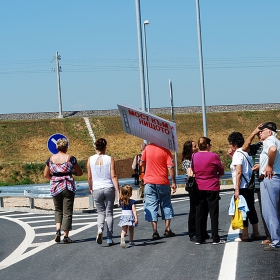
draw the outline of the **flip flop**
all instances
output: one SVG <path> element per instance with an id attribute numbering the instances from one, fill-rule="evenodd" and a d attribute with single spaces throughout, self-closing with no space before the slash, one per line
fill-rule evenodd
<path id="1" fill-rule="evenodd" d="M 272 243 L 271 240 L 265 239 L 267 240 L 263 240 L 261 243 L 261 245 L 268 245 Z"/>

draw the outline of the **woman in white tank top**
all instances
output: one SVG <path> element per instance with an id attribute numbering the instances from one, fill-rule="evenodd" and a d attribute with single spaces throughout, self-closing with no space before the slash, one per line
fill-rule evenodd
<path id="1" fill-rule="evenodd" d="M 119 191 L 118 180 L 115 169 L 115 162 L 113 158 L 105 154 L 107 145 L 107 141 L 103 138 L 99 138 L 101 139 L 96 140 L 95 145 L 97 153 L 89 158 L 87 163 L 88 177 L 88 183 L 90 192 L 93 194 L 95 204 L 97 209 L 98 217 L 97 221 L 98 225 L 98 231 L 96 241 L 98 244 L 102 244 L 102 239 L 105 219 L 106 217 L 107 229 L 107 242 L 109 246 L 113 245 L 112 235 L 113 233 L 113 210 L 115 198 L 115 190 L 119 197 Z"/>

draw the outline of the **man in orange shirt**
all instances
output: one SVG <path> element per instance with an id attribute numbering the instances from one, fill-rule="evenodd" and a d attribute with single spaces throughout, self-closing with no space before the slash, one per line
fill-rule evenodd
<path id="1" fill-rule="evenodd" d="M 165 220 L 165 227 L 166 227 L 164 235 L 171 237 L 176 235 L 171 231 L 170 226 L 171 218 L 175 217 L 171 201 L 171 194 L 170 183 L 168 177 L 168 172 L 172 181 L 171 187 L 174 194 L 176 191 L 176 184 L 173 159 L 170 151 L 154 144 L 149 144 L 142 153 L 141 161 L 141 165 L 147 166 L 144 177 L 145 191 L 145 205 L 144 203 L 145 220 L 152 223 L 153 233 L 152 238 L 155 240 L 160 238 L 159 234 L 157 230 L 158 212 L 159 205 L 160 205 L 162 216 L 162 220 Z"/>

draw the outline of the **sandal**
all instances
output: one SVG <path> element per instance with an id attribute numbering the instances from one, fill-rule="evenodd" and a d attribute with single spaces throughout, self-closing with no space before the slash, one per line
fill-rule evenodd
<path id="1" fill-rule="evenodd" d="M 169 231 L 167 230 L 166 229 L 164 235 L 168 237 L 173 237 L 176 235 L 174 234 L 176 233 L 172 232 L 171 228 Z"/>
<path id="2" fill-rule="evenodd" d="M 268 245 L 272 243 L 271 240 L 267 239 L 265 241 L 264 239 L 261 243 L 261 245 Z"/>
<path id="3" fill-rule="evenodd" d="M 64 236 L 63 243 L 68 244 L 69 243 L 73 243 L 73 239 L 72 241 L 69 237 Z"/>
<path id="4" fill-rule="evenodd" d="M 152 238 L 153 240 L 157 240 L 161 238 L 160 237 L 158 232 L 154 232 Z"/>

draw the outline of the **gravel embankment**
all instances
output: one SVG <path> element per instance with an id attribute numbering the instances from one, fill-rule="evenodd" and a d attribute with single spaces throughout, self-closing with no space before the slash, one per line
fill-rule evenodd
<path id="1" fill-rule="evenodd" d="M 260 111 L 267 110 L 280 109 L 280 103 L 270 103 L 266 104 L 249 104 L 229 105 L 209 106 L 205 107 L 207 112 L 221 112 L 244 111 Z M 22 113 L 4 114 L 0 114 L 0 120 L 17 120 L 40 119 L 54 119 L 58 117 L 58 112 L 40 112 L 36 113 Z M 103 116 L 119 116 L 119 112 L 116 108 L 111 110 L 98 110 L 76 111 L 64 111 L 62 115 L 66 118 L 75 117 Z M 174 107 L 174 114 L 194 113 L 198 113 L 202 111 L 201 106 L 191 106 L 187 107 Z M 153 108 L 149 111 L 153 114 L 169 114 L 171 110 L 169 106 L 165 108 Z"/>

